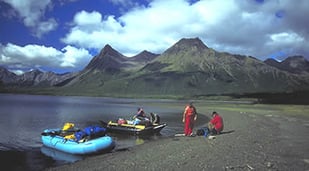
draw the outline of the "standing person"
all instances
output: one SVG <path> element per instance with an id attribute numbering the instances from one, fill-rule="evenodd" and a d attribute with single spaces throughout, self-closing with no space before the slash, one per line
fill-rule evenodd
<path id="1" fill-rule="evenodd" d="M 197 118 L 197 114 L 196 109 L 193 105 L 192 101 L 191 103 L 186 106 L 183 114 L 184 131 L 185 136 L 192 136 L 193 126 L 194 128 L 194 122 L 195 122 Z"/>
<path id="2" fill-rule="evenodd" d="M 210 131 L 210 134 L 214 135 L 222 133 L 220 132 L 223 131 L 224 126 L 223 121 L 223 119 L 215 110 L 212 114 L 212 118 L 208 124 L 208 127 Z"/>

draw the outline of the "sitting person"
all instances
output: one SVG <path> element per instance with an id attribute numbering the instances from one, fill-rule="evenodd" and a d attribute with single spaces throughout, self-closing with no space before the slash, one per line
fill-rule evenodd
<path id="1" fill-rule="evenodd" d="M 208 127 L 210 131 L 210 134 L 213 135 L 221 134 L 221 133 L 223 130 L 224 126 L 222 117 L 216 112 L 214 111 L 212 114 L 212 118 L 208 124 Z"/>

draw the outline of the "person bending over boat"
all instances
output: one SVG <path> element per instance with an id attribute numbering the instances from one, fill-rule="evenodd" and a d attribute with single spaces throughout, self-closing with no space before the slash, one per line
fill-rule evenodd
<path id="1" fill-rule="evenodd" d="M 136 124 L 145 125 L 147 126 L 151 124 L 149 117 L 146 116 L 146 114 L 142 108 L 138 108 L 137 113 L 134 117 L 133 116 L 135 126 Z"/>
<path id="2" fill-rule="evenodd" d="M 142 119 L 146 118 L 146 115 L 143 109 L 142 108 L 138 108 L 137 113 L 135 116 L 137 118 L 142 118 Z"/>

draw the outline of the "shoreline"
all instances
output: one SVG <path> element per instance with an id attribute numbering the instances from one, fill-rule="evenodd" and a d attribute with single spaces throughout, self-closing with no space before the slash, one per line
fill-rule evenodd
<path id="1" fill-rule="evenodd" d="M 115 170 L 309 170 L 309 136 L 309 119 L 308 115 L 292 116 L 287 112 L 284 114 L 278 114 L 282 111 L 275 109 L 258 109 L 257 105 L 253 110 L 249 104 L 246 108 L 223 106 L 204 106 L 202 108 L 200 103 L 195 106 L 201 106 L 197 109 L 203 113 L 209 113 L 214 109 L 223 116 L 225 127 L 222 134 L 217 136 L 213 139 L 209 139 L 202 136 L 188 137 L 170 137 L 145 143 L 134 147 L 101 155 L 89 157 L 83 160 L 73 163 L 57 167 L 49 168 L 45 170 Z M 309 107 L 305 106 L 305 108 L 298 113 L 306 112 Z"/>

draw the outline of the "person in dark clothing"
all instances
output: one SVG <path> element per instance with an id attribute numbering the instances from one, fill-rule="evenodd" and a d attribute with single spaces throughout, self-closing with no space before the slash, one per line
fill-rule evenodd
<path id="1" fill-rule="evenodd" d="M 145 118 L 146 116 L 146 115 L 143 109 L 142 108 L 138 108 L 136 116 L 138 118 Z"/>
<path id="2" fill-rule="evenodd" d="M 160 124 L 160 119 L 159 115 L 156 114 L 151 112 L 151 114 L 150 112 L 151 120 L 152 124 Z"/>
<path id="3" fill-rule="evenodd" d="M 137 113 L 133 118 L 134 120 L 138 120 L 138 122 L 135 122 L 142 125 L 147 125 L 145 126 L 151 125 L 150 118 L 146 116 L 146 114 L 142 108 L 138 108 Z"/>

